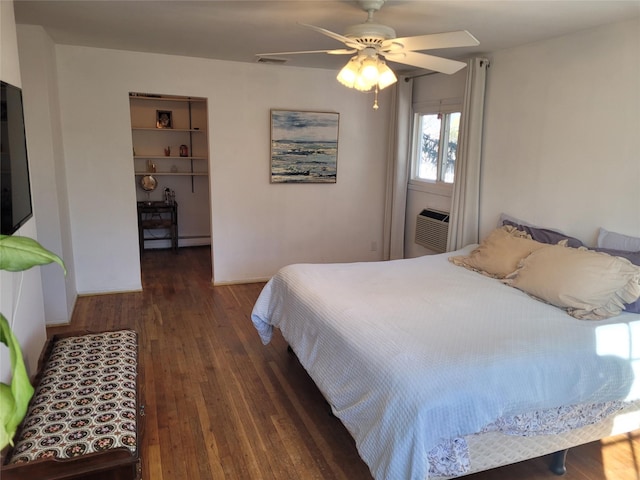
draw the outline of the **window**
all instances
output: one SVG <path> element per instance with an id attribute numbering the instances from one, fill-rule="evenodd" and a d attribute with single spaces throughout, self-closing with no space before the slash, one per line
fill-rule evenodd
<path id="1" fill-rule="evenodd" d="M 413 158 L 413 171 L 412 178 L 416 180 L 423 180 L 433 182 L 443 182 L 451 185 L 454 181 L 454 171 L 457 152 L 460 117 L 460 112 L 453 112 L 449 113 L 425 114 L 416 114 L 415 131 L 416 137 Z"/>

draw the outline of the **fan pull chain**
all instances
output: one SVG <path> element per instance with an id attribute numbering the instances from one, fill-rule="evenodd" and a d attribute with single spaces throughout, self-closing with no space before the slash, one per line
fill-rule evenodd
<path id="1" fill-rule="evenodd" d="M 378 93 L 379 91 L 378 86 L 376 83 L 375 90 L 374 103 L 373 108 L 374 110 L 378 110 L 379 107 L 378 102 Z"/>

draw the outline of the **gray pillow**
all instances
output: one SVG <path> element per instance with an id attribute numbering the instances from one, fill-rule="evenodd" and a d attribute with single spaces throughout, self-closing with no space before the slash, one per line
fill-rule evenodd
<path id="1" fill-rule="evenodd" d="M 558 244 L 560 241 L 567 240 L 567 246 L 574 248 L 577 248 L 584 245 L 579 239 L 569 236 L 557 231 L 549 229 L 535 227 L 528 225 L 519 224 L 510 220 L 504 219 L 502 221 L 502 225 L 509 225 L 513 226 L 519 230 L 525 232 L 530 235 L 533 240 L 543 243 L 550 244 Z"/>
<path id="2" fill-rule="evenodd" d="M 597 247 L 606 248 L 629 251 L 636 251 L 640 250 L 640 238 L 609 231 L 603 228 L 600 228 L 597 243 Z"/>

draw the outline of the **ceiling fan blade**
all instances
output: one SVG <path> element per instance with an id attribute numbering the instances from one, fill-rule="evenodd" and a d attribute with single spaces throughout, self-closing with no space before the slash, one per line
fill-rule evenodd
<path id="1" fill-rule="evenodd" d="M 451 74 L 455 73 L 466 66 L 465 62 L 458 61 L 435 56 L 426 54 L 408 51 L 404 51 L 402 52 L 386 53 L 382 54 L 387 60 L 395 62 L 409 65 L 446 74 Z"/>
<path id="2" fill-rule="evenodd" d="M 304 54 L 325 53 L 335 55 L 352 54 L 357 52 L 353 49 L 337 49 L 333 50 L 321 50 L 299 51 L 279 52 L 263 53 L 259 53 L 254 55 L 261 57 L 271 56 L 286 55 Z"/>
<path id="3" fill-rule="evenodd" d="M 384 41 L 382 45 L 382 50 L 393 52 L 399 50 L 408 51 L 416 51 L 446 48 L 476 46 L 480 43 L 472 34 L 465 30 L 451 32 L 399 38 L 391 39 Z"/>
<path id="4" fill-rule="evenodd" d="M 355 49 L 337 49 L 333 50 L 327 50 L 326 53 L 334 55 L 353 54 L 357 52 L 357 50 Z"/>
<path id="5" fill-rule="evenodd" d="M 347 46 L 354 49 L 360 50 L 366 47 L 351 39 L 348 37 L 341 35 L 323 28 L 315 26 L 309 24 L 299 23 L 302 26 L 309 28 L 341 42 Z"/>

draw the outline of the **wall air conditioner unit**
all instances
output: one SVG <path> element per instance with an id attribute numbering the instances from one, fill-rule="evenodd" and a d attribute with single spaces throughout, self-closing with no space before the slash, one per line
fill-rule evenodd
<path id="1" fill-rule="evenodd" d="M 439 253 L 445 252 L 447 247 L 449 220 L 449 213 L 430 209 L 425 209 L 416 217 L 416 222 L 415 243 Z"/>

